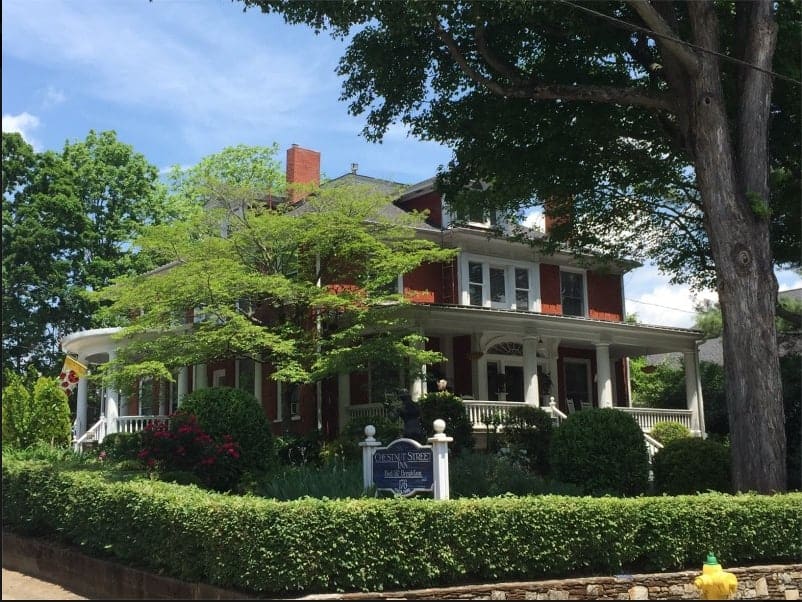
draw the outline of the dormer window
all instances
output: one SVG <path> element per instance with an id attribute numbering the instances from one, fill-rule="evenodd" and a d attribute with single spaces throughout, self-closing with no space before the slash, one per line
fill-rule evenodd
<path id="1" fill-rule="evenodd" d="M 493 211 L 484 210 L 480 207 L 473 207 L 467 211 L 461 211 L 456 214 L 456 221 L 471 227 L 490 228 L 496 226 L 498 222 L 497 212 Z"/>
<path id="2" fill-rule="evenodd" d="M 562 315 L 585 317 L 587 305 L 586 296 L 585 273 L 581 271 L 576 271 L 560 270 Z"/>

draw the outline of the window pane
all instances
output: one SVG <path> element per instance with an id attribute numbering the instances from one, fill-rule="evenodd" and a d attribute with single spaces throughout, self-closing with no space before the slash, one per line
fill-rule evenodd
<path id="1" fill-rule="evenodd" d="M 517 289 L 516 292 L 516 309 L 521 310 L 528 310 L 529 306 L 528 291 Z"/>
<path id="2" fill-rule="evenodd" d="M 515 268 L 515 282 L 516 288 L 521 289 L 529 289 L 529 283 L 528 270 L 520 268 Z"/>
<path id="3" fill-rule="evenodd" d="M 481 263 L 469 262 L 469 282 L 474 283 L 483 283 L 483 272 Z"/>
<path id="4" fill-rule="evenodd" d="M 584 280 L 582 274 L 571 272 L 561 272 L 561 289 L 562 297 L 563 315 L 584 316 L 584 295 L 583 284 Z"/>
<path id="5" fill-rule="evenodd" d="M 490 267 L 490 291 L 491 301 L 499 303 L 503 303 L 506 302 L 505 271 L 504 269 Z"/>
<path id="6" fill-rule="evenodd" d="M 478 284 L 470 284 L 469 287 L 470 304 L 477 306 L 482 306 L 483 289 L 482 285 Z"/>

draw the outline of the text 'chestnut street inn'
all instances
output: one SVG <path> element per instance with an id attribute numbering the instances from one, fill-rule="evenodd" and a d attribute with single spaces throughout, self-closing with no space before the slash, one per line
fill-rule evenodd
<path id="1" fill-rule="evenodd" d="M 705 432 L 697 347 L 701 334 L 693 330 L 625 323 L 623 275 L 637 263 L 588 264 L 565 252 L 542 256 L 530 244 L 508 240 L 486 221 L 455 220 L 431 179 L 401 188 L 402 192 L 386 209 L 388 214 L 428 210 L 427 222 L 416 228 L 416 235 L 458 251 L 454 261 L 424 265 L 398 277 L 398 288 L 411 303 L 407 311 L 417 331 L 426 337 L 427 348 L 441 352 L 448 361 L 429 367 L 412 382 L 402 383 L 417 400 L 436 379 L 445 378 L 453 391 L 464 399 L 477 433 L 485 432 L 481 417 L 522 404 L 540 406 L 558 420 L 570 413 L 592 407 L 612 407 L 633 415 L 646 434 L 657 420 L 678 420 L 698 435 Z M 78 382 L 77 437 L 83 441 L 100 439 L 109 432 L 140 430 L 149 419 L 167 415 L 178 408 L 183 395 L 199 388 L 225 386 L 252 390 L 278 434 L 288 417 L 296 433 L 303 434 L 319 428 L 328 436 L 335 436 L 351 418 L 379 415 L 386 411 L 381 399 L 371 399 L 371 371 L 340 374 L 317 385 L 293 387 L 271 379 L 272 366 L 241 357 L 179 368 L 173 382 L 140 382 L 139 394 L 126 396 L 112 387 L 99 392 L 98 416 L 89 416 L 87 379 Z M 684 355 L 687 406 L 685 410 L 632 408 L 628 372 L 628 357 L 681 351 Z M 62 339 L 63 350 L 91 368 L 112 359 L 121 341 L 115 338 L 116 328 L 76 332 Z M 320 154 L 294 145 L 287 151 L 286 170 L 288 183 L 320 182 Z M 384 191 L 397 188 L 399 184 L 360 175 L 354 170 L 332 181 L 365 183 Z M 531 236 L 541 236 L 545 233 L 533 230 Z"/>

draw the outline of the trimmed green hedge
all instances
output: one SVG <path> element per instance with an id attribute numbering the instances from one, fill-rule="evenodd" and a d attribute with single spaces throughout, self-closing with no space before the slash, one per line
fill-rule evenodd
<path id="1" fill-rule="evenodd" d="M 478 581 L 533 579 L 579 574 L 602 574 L 697 567 L 710 550 L 728 566 L 752 563 L 799 561 L 802 526 L 802 493 L 770 496 L 710 494 L 678 497 L 606 498 L 550 496 L 481 498 L 439 502 L 431 500 L 378 499 L 273 501 L 251 496 L 235 497 L 138 477 L 126 480 L 117 473 L 62 467 L 58 470 L 45 463 L 4 458 L 2 469 L 2 523 L 16 532 L 56 537 L 87 552 L 183 579 L 264 594 L 414 588 Z"/>

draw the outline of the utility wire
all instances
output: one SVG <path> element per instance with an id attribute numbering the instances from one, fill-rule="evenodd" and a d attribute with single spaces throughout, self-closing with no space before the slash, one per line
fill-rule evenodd
<path id="1" fill-rule="evenodd" d="M 658 307 L 691 314 L 695 314 L 698 312 L 689 310 L 672 307 L 643 301 L 627 298 L 624 300 L 628 301 Z"/>
<path id="2" fill-rule="evenodd" d="M 802 81 L 768 70 L 748 62 L 702 47 L 678 38 L 658 33 L 648 28 L 642 27 L 577 4 L 568 0 L 557 0 L 561 3 L 601 18 L 626 27 L 632 30 L 646 33 L 653 37 L 665 39 L 691 48 L 696 50 L 714 55 L 724 60 L 745 66 L 780 79 L 802 86 Z"/>

